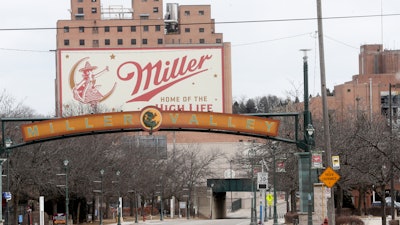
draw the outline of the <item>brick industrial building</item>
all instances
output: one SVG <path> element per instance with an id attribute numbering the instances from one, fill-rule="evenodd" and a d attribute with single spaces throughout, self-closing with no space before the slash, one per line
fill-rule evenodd
<path id="1" fill-rule="evenodd" d="M 392 97 L 392 115 L 394 115 L 395 125 L 397 125 L 398 110 L 400 106 L 399 96 L 400 86 L 400 50 L 390 50 L 384 49 L 382 44 L 375 44 L 371 45 L 364 45 L 360 47 L 359 60 L 359 74 L 353 76 L 351 80 L 339 85 L 334 86 L 333 95 L 328 97 L 328 107 L 332 116 L 340 120 L 344 119 L 350 115 L 355 115 L 358 113 L 362 113 L 366 115 L 370 118 L 378 114 L 389 115 L 389 86 L 391 83 Z M 321 97 L 315 97 L 310 100 L 310 108 L 314 116 L 322 118 Z"/>
<path id="2" fill-rule="evenodd" d="M 223 34 L 215 32 L 215 21 L 211 17 L 211 5 L 179 5 L 175 3 L 168 3 L 164 13 L 162 0 L 132 0 L 132 4 L 128 6 L 122 5 L 103 7 L 100 0 L 71 0 L 71 20 L 59 20 L 57 24 L 57 50 L 83 50 L 87 49 L 92 51 L 99 50 L 132 50 L 145 49 L 154 51 L 159 50 L 183 49 L 188 52 L 192 49 L 210 49 L 215 48 L 222 49 L 222 62 L 217 65 L 222 68 L 222 87 L 218 88 L 223 92 L 223 104 L 221 112 L 232 113 L 231 60 L 231 44 L 223 41 Z M 57 66 L 57 98 L 58 102 L 62 97 L 60 81 L 60 70 L 63 58 L 58 57 Z M 57 112 L 60 113 L 61 103 L 57 102 Z M 147 54 L 142 52 L 139 57 Z M 152 52 L 148 51 L 147 57 Z"/>

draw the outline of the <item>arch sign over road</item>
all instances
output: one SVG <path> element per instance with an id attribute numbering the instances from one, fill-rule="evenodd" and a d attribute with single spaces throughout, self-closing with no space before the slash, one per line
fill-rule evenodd
<path id="1" fill-rule="evenodd" d="M 279 121 L 273 119 L 235 114 L 231 114 L 207 112 L 175 111 L 162 111 L 155 107 L 145 107 L 142 111 L 116 112 L 100 114 L 93 114 L 71 117 L 46 120 L 22 125 L 21 126 L 24 141 L 29 142 L 62 137 L 65 136 L 73 136 L 95 132 L 116 131 L 120 131 L 145 130 L 150 132 L 158 130 L 187 130 L 200 131 L 209 130 L 210 132 L 217 131 L 223 131 L 229 133 L 242 134 L 254 134 L 274 137 L 278 135 Z"/>

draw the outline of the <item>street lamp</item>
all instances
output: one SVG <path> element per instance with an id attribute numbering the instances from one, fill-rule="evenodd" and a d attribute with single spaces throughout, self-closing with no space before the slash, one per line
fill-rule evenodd
<path id="1" fill-rule="evenodd" d="M 138 193 L 135 193 L 136 205 L 136 212 L 135 219 L 135 223 L 138 223 L 138 215 L 139 201 L 139 197 L 140 197 Z"/>
<path id="2" fill-rule="evenodd" d="M 230 174 L 229 172 L 230 176 L 230 180 L 231 179 L 229 183 L 229 187 L 231 190 L 230 196 L 231 208 L 231 212 L 233 212 L 233 202 L 232 189 L 231 185 L 233 177 L 233 173 L 232 166 L 233 160 L 228 161 L 230 162 Z"/>
<path id="3" fill-rule="evenodd" d="M 0 158 L 0 159 L 0 171 L 2 174 L 2 164 L 8 159 Z M 0 223 L 3 223 L 3 216 L 2 207 L 0 207 Z M 0 193 L 2 193 L 2 180 L 0 176 Z"/>
<path id="4" fill-rule="evenodd" d="M 212 214 L 213 208 L 212 210 L 213 204 L 212 205 L 213 199 L 213 191 L 214 183 L 212 183 L 211 185 L 211 189 L 210 192 L 211 190 L 210 197 L 210 219 L 212 219 Z"/>
<path id="5" fill-rule="evenodd" d="M 138 223 L 138 202 L 139 198 L 138 197 L 138 193 L 134 190 L 130 190 L 127 192 L 132 194 L 132 192 L 134 197 L 133 199 L 135 207 L 135 223 Z"/>
<path id="6" fill-rule="evenodd" d="M 257 219 L 256 210 L 256 189 L 254 183 L 254 163 L 255 151 L 254 149 L 250 149 L 248 152 L 248 156 L 250 161 L 251 167 L 251 185 L 253 193 L 253 199 L 251 209 L 251 221 L 250 225 L 255 225 L 257 224 L 256 217 Z"/>
<path id="7" fill-rule="evenodd" d="M 308 78 L 308 60 L 307 53 L 310 49 L 300 49 L 304 52 L 303 61 L 304 83 L 304 121 L 303 125 L 304 139 L 298 142 L 297 146 L 305 151 L 304 153 L 299 153 L 299 168 L 300 202 L 300 210 L 304 213 L 306 209 L 308 213 L 308 225 L 312 225 L 313 194 L 313 189 L 311 167 L 311 147 L 314 146 L 313 135 L 315 130 L 312 125 L 311 114 L 309 110 Z"/>
<path id="8" fill-rule="evenodd" d="M 310 164 L 308 178 L 309 186 L 308 203 L 308 225 L 312 225 L 313 224 L 312 219 L 313 204 L 312 197 L 313 193 L 312 176 L 311 172 L 312 160 L 311 151 L 309 151 L 309 166 Z M 313 141 L 312 136 L 315 130 L 312 124 L 308 124 L 307 128 L 306 129 L 308 136 L 307 144 L 308 142 L 309 146 L 311 146 L 313 145 Z"/>
<path id="9" fill-rule="evenodd" d="M 160 221 L 163 221 L 164 212 L 162 211 L 164 210 L 163 205 L 163 190 L 164 192 L 163 185 L 163 180 L 161 175 L 160 180 Z"/>
<path id="10" fill-rule="evenodd" d="M 4 144 L 6 153 L 7 155 L 7 194 L 11 193 L 10 192 L 10 178 L 9 161 L 10 163 L 9 156 L 9 152 L 8 148 L 11 147 L 12 143 L 13 143 L 11 139 L 9 138 L 5 138 Z M 9 205 L 8 203 L 9 199 L 6 199 L 6 203 L 7 219 L 7 224 L 11 224 L 9 223 L 10 219 L 9 220 L 10 215 Z"/>
<path id="11" fill-rule="evenodd" d="M 66 197 L 65 201 L 66 213 L 66 225 L 68 225 L 69 208 L 69 202 L 68 185 L 68 166 L 69 162 L 66 158 L 63 162 L 65 171 L 65 180 L 66 178 L 65 185 L 65 191 Z"/>
<path id="12" fill-rule="evenodd" d="M 103 225 L 103 216 L 102 212 L 103 198 L 103 181 L 104 169 L 102 169 L 100 170 L 101 180 L 101 192 L 100 207 L 99 211 L 100 219 L 100 225 Z"/>
<path id="13" fill-rule="evenodd" d="M 120 173 L 119 169 L 116 173 L 118 185 L 118 200 L 117 217 L 117 225 L 121 225 L 121 211 L 122 205 L 121 205 L 120 188 Z"/>
<path id="14" fill-rule="evenodd" d="M 277 217 L 277 203 L 276 182 L 276 148 L 277 148 L 273 142 L 272 151 L 273 149 L 273 183 L 274 187 L 273 192 L 273 224 L 276 225 L 278 224 Z"/>

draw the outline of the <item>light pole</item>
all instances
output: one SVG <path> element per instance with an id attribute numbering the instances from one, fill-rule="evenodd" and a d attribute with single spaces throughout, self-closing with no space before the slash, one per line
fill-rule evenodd
<path id="1" fill-rule="evenodd" d="M 135 223 L 138 223 L 138 201 L 137 192 L 134 190 L 128 190 L 129 195 L 130 194 L 133 194 L 133 200 L 131 196 L 131 201 L 132 199 L 134 203 L 135 213 Z M 132 203 L 129 204 L 132 205 Z M 133 212 L 132 210 L 132 212 L 131 215 Z"/>
<path id="2" fill-rule="evenodd" d="M 160 221 L 163 221 L 164 212 L 162 211 L 164 210 L 163 205 L 163 180 L 161 175 L 160 180 Z"/>
<path id="3" fill-rule="evenodd" d="M 68 166 L 69 162 L 66 158 L 63 162 L 65 171 L 65 191 L 66 197 L 65 201 L 66 213 L 66 225 L 68 225 L 69 209 L 69 202 L 68 185 Z"/>
<path id="4" fill-rule="evenodd" d="M 303 135 L 303 139 L 297 143 L 297 146 L 305 151 L 304 153 L 299 153 L 300 158 L 299 161 L 299 168 L 300 202 L 300 210 L 304 213 L 306 209 L 308 213 L 308 225 L 312 225 L 313 196 L 313 189 L 311 167 L 311 147 L 314 146 L 313 138 L 312 137 L 314 133 L 314 129 L 312 125 L 311 114 L 309 110 L 309 104 L 308 81 L 308 60 L 307 53 L 310 49 L 300 49 L 304 52 L 303 61 L 304 85 L 304 112 Z"/>
<path id="5" fill-rule="evenodd" d="M 232 164 L 233 160 L 230 160 L 230 179 L 231 179 L 229 183 L 229 187 L 230 186 L 229 188 L 231 189 L 230 197 L 231 203 L 231 212 L 233 212 L 233 200 L 232 193 L 232 189 L 231 185 L 233 177 Z"/>
<path id="6" fill-rule="evenodd" d="M 313 191 L 312 177 L 311 170 L 312 158 L 311 151 L 309 151 L 309 166 L 310 164 L 308 178 L 309 186 L 308 203 L 308 225 L 312 225 L 313 224 L 312 220 L 313 202 L 313 197 L 312 199 Z M 315 130 L 312 125 L 313 124 L 308 124 L 306 131 L 308 135 L 308 139 L 307 142 L 309 145 L 309 146 L 313 145 L 313 143 L 312 136 Z"/>
<path id="7" fill-rule="evenodd" d="M 276 150 L 276 146 L 274 145 L 272 146 L 273 152 L 273 183 L 274 187 L 273 192 L 273 224 L 276 225 L 278 224 L 277 217 L 277 201 L 276 184 Z"/>
<path id="8" fill-rule="evenodd" d="M 137 193 L 135 193 L 136 207 L 135 222 L 136 223 L 138 223 L 138 215 L 139 201 L 139 194 Z"/>
<path id="9" fill-rule="evenodd" d="M 253 193 L 253 197 L 251 209 L 251 221 L 250 225 L 256 225 L 257 223 L 256 218 L 257 220 L 256 209 L 256 189 L 254 183 L 254 163 L 255 151 L 253 148 L 248 151 L 248 156 L 250 161 L 251 167 L 251 184 Z"/>
<path id="10" fill-rule="evenodd" d="M 117 188 L 118 192 L 118 199 L 117 216 L 117 225 L 121 225 L 121 211 L 122 205 L 121 205 L 120 188 L 120 173 L 119 169 L 116 173 L 118 186 Z"/>
<path id="11" fill-rule="evenodd" d="M 3 223 L 3 216 L 2 207 L 0 207 L 0 223 Z M 7 159 L 1 158 L 0 159 L 0 171 L 2 171 L 2 165 L 6 160 Z M 0 193 L 2 193 L 2 180 L 0 177 Z"/>
<path id="12" fill-rule="evenodd" d="M 213 198 L 213 191 L 214 183 L 212 183 L 211 186 L 210 201 L 210 219 L 214 218 L 212 217 L 212 213 L 213 209 L 212 211 L 213 204 L 212 206 Z"/>
<path id="13" fill-rule="evenodd" d="M 103 200 L 103 181 L 104 169 L 102 169 L 100 170 L 101 180 L 101 191 L 100 189 L 101 194 L 100 205 L 99 213 L 100 219 L 100 223 L 98 224 L 103 225 L 103 216 L 102 212 Z"/>
<path id="14" fill-rule="evenodd" d="M 191 198 L 190 200 L 191 190 L 191 186 L 188 185 L 188 192 L 187 207 L 187 218 L 189 221 L 190 217 L 190 211 L 191 209 L 190 206 L 191 208 L 190 203 Z"/>
<path id="15" fill-rule="evenodd" d="M 6 138 L 4 142 L 6 152 L 7 156 L 7 192 L 9 195 L 10 191 L 10 172 L 9 167 L 10 163 L 9 156 L 9 152 L 8 148 L 11 147 L 12 143 L 13 143 L 11 139 L 10 138 Z M 6 203 L 7 219 L 7 224 L 9 225 L 10 218 L 10 214 L 9 205 L 8 203 L 9 199 L 6 199 Z M 4 134 L 4 131 L 3 132 Z"/>

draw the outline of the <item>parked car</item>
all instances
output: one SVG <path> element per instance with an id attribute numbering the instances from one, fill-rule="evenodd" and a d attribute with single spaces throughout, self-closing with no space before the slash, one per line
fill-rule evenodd
<path id="1" fill-rule="evenodd" d="M 385 198 L 386 204 L 386 205 L 390 207 L 391 205 L 391 197 L 387 197 Z M 394 207 L 400 209 L 400 203 L 395 201 L 394 202 Z"/>
<path id="2" fill-rule="evenodd" d="M 387 197 L 385 198 L 386 204 L 386 206 L 389 207 L 391 206 L 391 197 Z M 372 206 L 375 207 L 381 207 L 381 201 L 376 201 L 372 203 Z M 395 208 L 400 209 L 400 202 L 396 202 L 395 200 L 394 204 Z"/>

